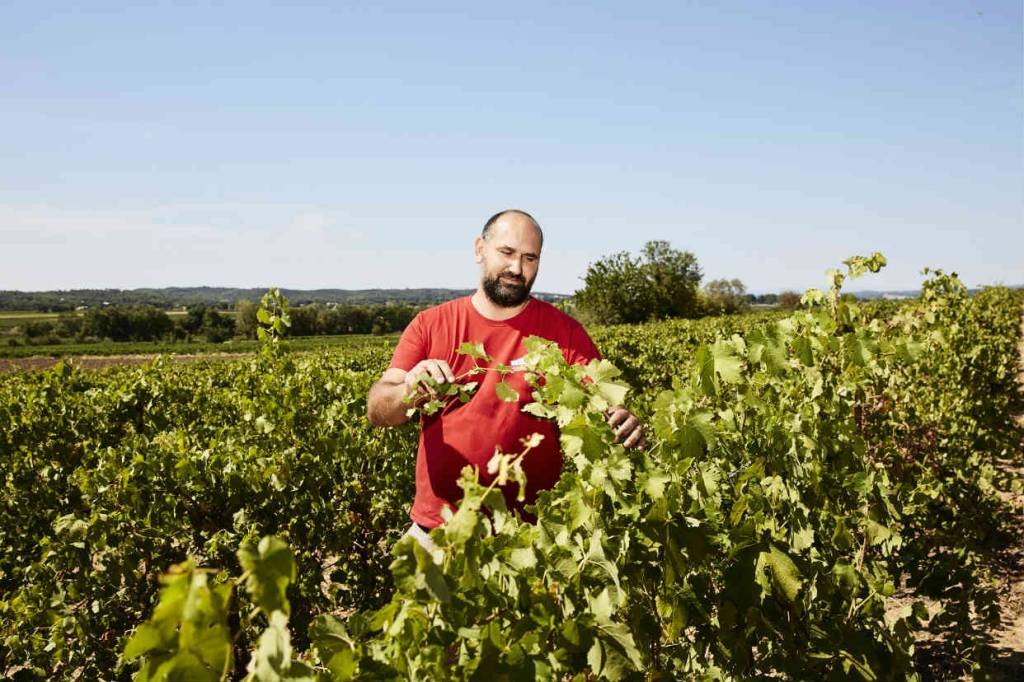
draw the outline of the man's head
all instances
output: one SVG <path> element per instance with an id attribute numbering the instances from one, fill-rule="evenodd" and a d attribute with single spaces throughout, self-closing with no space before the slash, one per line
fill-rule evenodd
<path id="1" fill-rule="evenodd" d="M 527 299 L 537 275 L 543 239 L 543 234 L 539 225 L 528 213 L 511 208 L 489 218 L 475 244 L 476 261 L 481 264 L 481 287 L 490 301 L 499 306 L 512 308 L 519 305 Z"/>

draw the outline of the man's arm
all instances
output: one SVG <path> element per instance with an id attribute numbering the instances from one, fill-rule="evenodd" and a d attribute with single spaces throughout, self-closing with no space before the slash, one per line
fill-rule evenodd
<path id="1" fill-rule="evenodd" d="M 407 396 L 417 395 L 411 404 L 418 404 L 432 396 L 430 390 L 424 383 L 416 383 L 416 378 L 423 375 L 429 376 L 439 383 L 454 382 L 455 377 L 447 362 L 435 359 L 427 359 L 418 363 L 407 372 L 398 368 L 390 367 L 370 389 L 367 400 L 367 418 L 373 426 L 398 426 L 406 423 L 409 419 L 407 412 L 411 403 L 406 401 Z"/>

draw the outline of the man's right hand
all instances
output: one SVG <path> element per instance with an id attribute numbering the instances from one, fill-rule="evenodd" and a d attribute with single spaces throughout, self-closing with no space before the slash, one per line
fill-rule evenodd
<path id="1" fill-rule="evenodd" d="M 427 384 L 419 380 L 425 376 L 430 377 L 439 384 L 455 383 L 455 375 L 446 361 L 438 359 L 427 359 L 418 363 L 405 374 L 403 381 L 406 399 L 414 400 L 417 405 L 424 400 L 434 397 L 434 393 Z"/>
<path id="2" fill-rule="evenodd" d="M 408 412 L 410 402 L 417 406 L 434 397 L 432 389 L 423 381 L 418 382 L 417 378 L 426 376 L 441 384 L 455 381 L 455 376 L 447 362 L 439 359 L 427 359 L 418 363 L 407 372 L 397 368 L 389 368 L 371 388 L 367 399 L 367 415 L 371 424 L 378 426 L 396 426 L 406 423 L 409 419 Z"/>

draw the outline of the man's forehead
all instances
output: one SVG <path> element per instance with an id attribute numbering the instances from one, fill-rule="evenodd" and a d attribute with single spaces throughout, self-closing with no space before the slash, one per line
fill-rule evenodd
<path id="1" fill-rule="evenodd" d="M 512 240 L 504 240 L 492 238 L 491 241 L 495 249 L 500 250 L 508 250 L 514 252 L 520 252 L 525 255 L 540 256 L 540 247 L 527 244 L 518 243 Z"/>
<path id="2" fill-rule="evenodd" d="M 497 220 L 487 233 L 488 240 L 499 248 L 505 247 L 520 250 L 527 250 L 539 252 L 542 242 L 540 230 L 536 223 L 528 217 L 516 214 L 509 214 Z"/>

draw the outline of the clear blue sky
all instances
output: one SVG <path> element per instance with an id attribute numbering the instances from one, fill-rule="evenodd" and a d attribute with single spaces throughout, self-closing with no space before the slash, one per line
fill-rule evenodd
<path id="1" fill-rule="evenodd" d="M 755 292 L 822 285 L 824 271 L 850 254 L 881 250 L 891 267 L 853 288 L 914 288 L 924 265 L 958 271 L 969 284 L 1024 282 L 1024 92 L 1021 2 L 793 2 L 503 3 L 326 3 L 75 3 L 15 1 L 0 7 L 0 289 L 201 285 L 365 288 L 476 285 L 471 239 L 491 212 L 516 205 L 537 215 L 547 232 L 537 290 L 567 292 L 576 289 L 588 263 L 617 250 L 637 251 L 650 238 L 696 253 L 707 278 L 739 277 Z"/>

